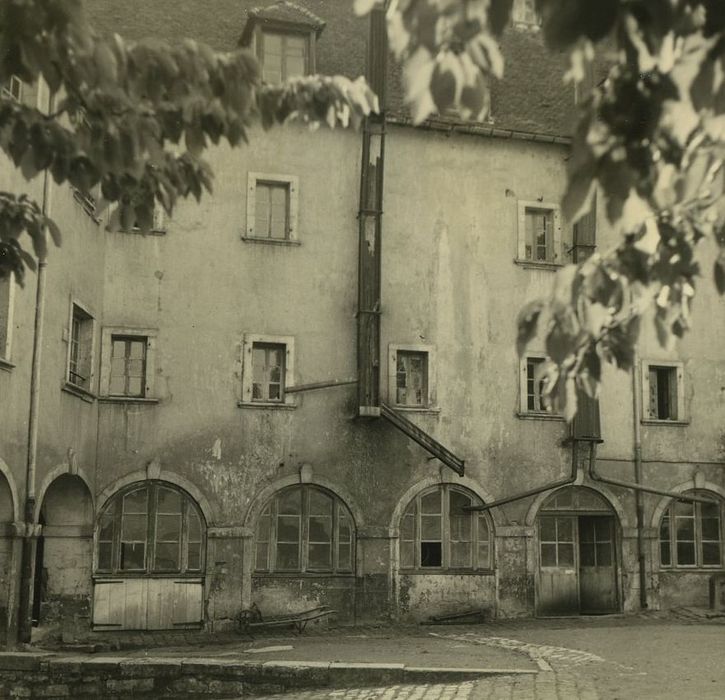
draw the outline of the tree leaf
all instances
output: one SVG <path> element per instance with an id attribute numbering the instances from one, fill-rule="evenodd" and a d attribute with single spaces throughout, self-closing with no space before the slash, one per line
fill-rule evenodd
<path id="1" fill-rule="evenodd" d="M 539 317 L 543 308 L 544 304 L 541 300 L 536 300 L 528 303 L 520 312 L 517 321 L 517 336 L 516 347 L 519 356 L 522 356 L 529 342 L 536 335 Z"/>
<path id="2" fill-rule="evenodd" d="M 714 266 L 714 279 L 717 290 L 720 295 L 725 294 L 725 254 L 721 252 L 719 256 L 715 261 Z"/>

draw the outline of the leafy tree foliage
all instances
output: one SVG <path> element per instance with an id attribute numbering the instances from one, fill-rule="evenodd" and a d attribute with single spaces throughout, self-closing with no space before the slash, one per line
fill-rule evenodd
<path id="1" fill-rule="evenodd" d="M 711 272 L 720 295 L 725 292 L 725 209 L 723 159 L 725 148 L 725 1 L 713 0 L 536 0 L 545 41 L 552 50 L 569 52 L 571 68 L 564 77 L 586 94 L 574 134 L 563 213 L 572 225 L 589 211 L 596 193 L 603 200 L 608 221 L 622 237 L 616 248 L 559 271 L 551 299 L 530 302 L 518 317 L 518 352 L 538 333 L 544 334 L 549 361 L 547 394 L 573 417 L 579 389 L 597 395 L 604 361 L 627 370 L 632 364 L 642 316 L 652 307 L 658 339 L 664 346 L 687 331 L 699 268 L 695 251 L 700 241 L 713 240 L 718 251 Z M 509 23 L 513 0 L 391 0 L 387 14 L 391 48 L 404 65 L 408 101 L 415 121 L 452 107 L 464 115 L 480 118 L 487 112 L 486 86 L 490 78 L 501 78 L 505 68 L 495 40 Z M 591 85 L 592 66 L 597 49 L 611 56 L 608 76 L 600 84 Z M 356 0 L 357 11 L 364 14 L 375 4 L 374 0 Z"/>
<path id="2" fill-rule="evenodd" d="M 87 22 L 81 0 L 4 0 L 0 5 L 0 85 L 15 76 L 27 83 L 37 83 L 41 77 L 50 89 L 53 105 L 46 111 L 3 96 L 0 100 L 0 146 L 28 181 L 46 170 L 58 184 L 67 182 L 85 196 L 100 183 L 102 198 L 97 211 L 114 202 L 111 227 L 151 229 L 155 200 L 170 214 L 178 198 L 193 195 L 197 200 L 212 187 L 213 172 L 201 156 L 207 146 L 224 140 L 234 147 L 246 141 L 249 126 L 258 121 L 266 128 L 294 119 L 330 127 L 356 125 L 377 106 L 377 99 L 362 79 L 354 82 L 342 77 L 303 77 L 279 86 L 262 85 L 257 60 L 247 49 L 222 54 L 190 39 L 175 46 L 153 39 L 130 43 L 117 35 L 108 40 L 98 36 Z M 14 272 L 21 283 L 26 266 L 34 268 L 34 258 L 24 248 L 22 234 L 29 234 L 35 256 L 45 258 L 47 232 L 58 244 L 60 231 L 36 202 L 4 191 L 0 195 L 0 273 Z"/>

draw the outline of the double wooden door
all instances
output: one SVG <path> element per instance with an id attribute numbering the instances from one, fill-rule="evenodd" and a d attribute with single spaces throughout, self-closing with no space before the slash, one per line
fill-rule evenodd
<path id="1" fill-rule="evenodd" d="M 550 616 L 580 614 L 604 614 L 618 611 L 616 556 L 614 518 L 607 515 L 552 514 L 540 516 L 538 520 L 539 568 L 537 583 L 537 615 Z"/>

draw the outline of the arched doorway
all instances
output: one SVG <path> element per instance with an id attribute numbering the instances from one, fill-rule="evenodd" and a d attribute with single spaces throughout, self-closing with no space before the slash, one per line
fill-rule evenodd
<path id="1" fill-rule="evenodd" d="M 0 638 L 1 640 L 7 627 L 8 611 L 8 604 L 13 583 L 11 579 L 13 570 L 13 524 L 15 517 L 13 494 L 8 481 L 4 474 L 0 473 L 0 626 Z"/>
<path id="2" fill-rule="evenodd" d="M 536 521 L 538 549 L 538 566 L 536 588 L 536 610 L 538 616 L 561 616 L 583 614 L 604 614 L 618 612 L 620 608 L 618 573 L 617 519 L 611 505 L 595 490 L 578 486 L 572 486 L 557 491 L 546 499 L 539 511 Z"/>
<path id="3" fill-rule="evenodd" d="M 36 624 L 50 619 L 78 613 L 87 614 L 91 587 L 93 516 L 92 498 L 86 483 L 78 475 L 62 474 L 51 482 L 44 494 L 38 521 L 42 526 L 41 536 L 37 542 L 33 610 L 33 619 Z"/>
<path id="4" fill-rule="evenodd" d="M 203 599 L 206 543 L 206 522 L 197 504 L 186 491 L 169 482 L 151 480 L 132 484 L 112 496 L 102 508 L 96 524 L 93 621 L 95 629 L 127 629 L 144 630 L 198 627 L 203 623 Z"/>

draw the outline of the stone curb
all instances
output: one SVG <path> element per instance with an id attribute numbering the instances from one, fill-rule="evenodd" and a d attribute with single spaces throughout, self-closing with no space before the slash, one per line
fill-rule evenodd
<path id="1" fill-rule="evenodd" d="M 428 667 L 411 666 L 400 663 L 352 663 L 321 661 L 247 661 L 224 658 L 157 657 L 153 658 L 61 656 L 52 654 L 0 653 L 0 684 L 13 687 L 15 695 L 27 697 L 78 697 L 81 688 L 105 689 L 109 696 L 130 692 L 135 697 L 184 697 L 201 693 L 209 697 L 229 697 L 228 692 L 235 688 L 244 689 L 245 693 L 263 694 L 303 688 L 337 688 L 385 685 L 458 682 L 493 676 L 531 676 L 539 672 L 535 669 Z"/>

